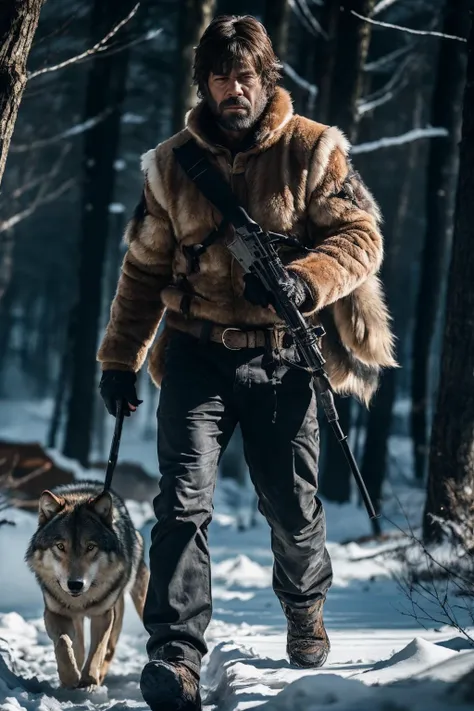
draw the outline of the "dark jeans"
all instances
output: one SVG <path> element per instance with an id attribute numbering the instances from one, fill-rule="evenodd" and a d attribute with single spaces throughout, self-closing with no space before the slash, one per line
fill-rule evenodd
<path id="1" fill-rule="evenodd" d="M 150 554 L 151 576 L 144 614 L 144 624 L 150 636 L 147 645 L 148 657 L 181 660 L 198 671 L 202 657 L 207 651 L 204 635 L 210 621 L 212 609 L 210 565 L 207 532 L 213 509 L 212 503 L 219 458 L 229 441 L 237 422 L 240 423 L 246 460 L 259 500 L 259 508 L 271 527 L 271 542 L 274 559 L 273 588 L 280 601 L 302 608 L 325 596 L 332 582 L 332 568 L 325 546 L 325 519 L 321 503 L 316 496 L 319 437 L 315 396 L 309 374 L 295 365 L 296 356 L 293 346 L 276 352 L 262 348 L 233 351 L 218 343 L 201 343 L 192 336 L 175 331 L 167 348 L 158 414 L 158 451 L 161 474 L 160 492 L 153 502 L 158 523 L 153 527 Z"/>

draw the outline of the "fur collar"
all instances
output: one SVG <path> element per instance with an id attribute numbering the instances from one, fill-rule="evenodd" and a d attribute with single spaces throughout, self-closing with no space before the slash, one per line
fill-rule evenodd
<path id="1" fill-rule="evenodd" d="M 269 148 L 279 139 L 285 127 L 293 115 L 293 106 L 290 93 L 281 87 L 276 87 L 275 93 L 269 102 L 258 124 L 252 141 L 247 152 L 260 152 Z M 216 133 L 213 129 L 215 125 L 212 115 L 205 101 L 201 101 L 192 109 L 188 113 L 186 117 L 186 126 L 188 130 L 200 145 L 214 153 L 220 153 L 225 148 L 216 142 Z"/>

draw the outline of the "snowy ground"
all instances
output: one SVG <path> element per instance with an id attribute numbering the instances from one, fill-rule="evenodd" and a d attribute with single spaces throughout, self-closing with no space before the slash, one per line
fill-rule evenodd
<path id="1" fill-rule="evenodd" d="M 235 518 L 227 506 L 224 488 L 219 484 L 216 497 L 216 512 L 210 533 L 213 567 L 214 617 L 208 632 L 209 654 L 204 664 L 203 681 L 206 711 L 241 711 L 258 707 L 270 711 L 422 711 L 443 711 L 473 708 L 473 704 L 463 703 L 459 686 L 452 683 L 474 666 L 474 652 L 456 631 L 430 624 L 423 630 L 409 613 L 409 603 L 394 578 L 400 569 L 393 555 L 375 555 L 400 543 L 399 539 L 384 543 L 344 544 L 344 540 L 371 532 L 364 511 L 354 506 L 327 506 L 328 536 L 335 576 L 325 609 L 325 619 L 333 647 L 325 668 L 311 672 L 291 668 L 285 656 L 285 625 L 283 615 L 271 588 L 271 558 L 267 526 L 260 517 L 256 528 L 243 532 L 237 531 Z M 38 588 L 23 562 L 24 551 L 35 526 L 35 518 L 19 511 L 9 515 L 18 525 L 0 529 L 0 709 L 7 711 L 54 711 L 65 708 L 75 711 L 102 709 L 146 709 L 138 690 L 139 673 L 145 661 L 145 636 L 132 606 L 128 603 L 123 634 L 105 686 L 94 694 L 59 690 L 53 651 L 42 622 L 42 602 Z M 0 410 L 0 437 L 43 438 L 44 409 L 15 407 Z M 127 424 L 121 453 L 131 459 L 138 451 L 153 469 L 155 443 L 139 441 L 138 422 Z M 422 495 L 415 490 L 397 487 L 396 492 L 405 512 L 416 521 L 422 507 Z M 129 511 L 148 541 L 152 520 L 151 507 L 131 502 Z M 390 519 L 402 524 L 404 516 L 395 504 L 387 512 Z M 400 443 L 393 441 L 395 457 Z"/>

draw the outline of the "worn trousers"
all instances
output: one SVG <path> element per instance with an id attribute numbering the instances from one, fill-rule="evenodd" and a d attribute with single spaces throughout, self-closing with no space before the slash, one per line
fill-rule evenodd
<path id="1" fill-rule="evenodd" d="M 144 625 L 149 634 L 147 649 L 149 658 L 181 661 L 197 672 L 207 648 L 204 636 L 212 614 L 211 576 L 207 529 L 212 517 L 214 492 L 219 462 L 236 426 L 240 422 L 245 457 L 258 498 L 260 511 L 270 526 L 273 557 L 273 588 L 280 601 L 295 607 L 305 607 L 326 596 L 332 580 L 332 568 L 327 549 L 324 511 L 317 495 L 319 440 L 316 398 L 310 374 L 300 366 L 294 346 L 281 349 L 261 348 L 230 350 L 220 343 L 202 342 L 190 335 L 174 331 L 165 351 L 165 368 L 158 409 L 158 457 L 161 474 L 160 491 L 154 501 L 156 522 L 152 530 L 150 554 L 150 582 L 144 610 Z"/>

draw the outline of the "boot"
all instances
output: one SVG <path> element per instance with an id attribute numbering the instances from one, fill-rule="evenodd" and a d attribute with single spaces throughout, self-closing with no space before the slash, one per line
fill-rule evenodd
<path id="1" fill-rule="evenodd" d="M 323 608 L 324 600 L 319 600 L 308 608 L 292 608 L 285 603 L 281 603 L 287 620 L 288 625 L 287 644 L 287 653 L 291 664 L 305 668 L 316 668 L 324 665 L 330 650 L 330 645 L 323 621 Z"/>
<path id="2" fill-rule="evenodd" d="M 147 662 L 142 672 L 140 682 L 140 687 L 143 698 L 152 711 L 202 711 L 199 687 L 199 676 L 185 665 L 177 662 L 158 660 Z"/>

